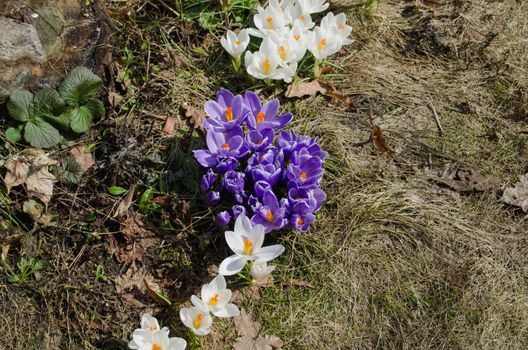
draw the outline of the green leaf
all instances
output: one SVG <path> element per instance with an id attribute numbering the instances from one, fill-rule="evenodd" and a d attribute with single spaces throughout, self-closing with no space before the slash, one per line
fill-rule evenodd
<path id="1" fill-rule="evenodd" d="M 56 116 L 51 114 L 43 115 L 42 117 L 48 122 L 59 129 L 68 130 L 70 126 L 70 113 L 66 112 Z"/>
<path id="2" fill-rule="evenodd" d="M 92 120 L 93 116 L 91 111 L 85 106 L 75 108 L 69 111 L 70 122 L 70 126 L 73 131 L 77 133 L 83 133 L 89 130 L 92 124 Z"/>
<path id="3" fill-rule="evenodd" d="M 36 93 L 34 97 L 35 113 L 36 115 L 47 114 L 53 114 L 63 112 L 65 104 L 63 99 L 62 99 L 57 91 L 49 88 L 44 88 Z"/>
<path id="4" fill-rule="evenodd" d="M 34 105 L 33 102 L 33 94 L 26 90 L 14 90 L 11 94 L 7 103 L 7 109 L 11 117 L 19 121 L 28 121 L 33 114 Z"/>
<path id="5" fill-rule="evenodd" d="M 82 106 L 97 95 L 100 86 L 102 81 L 99 77 L 86 67 L 78 67 L 73 69 L 60 85 L 58 89 L 61 96 L 67 104 L 75 106 Z"/>
<path id="6" fill-rule="evenodd" d="M 60 142 L 61 137 L 58 131 L 50 124 L 45 121 L 42 118 L 36 117 L 32 120 L 27 122 L 24 129 L 24 139 L 34 147 L 39 148 L 49 148 L 54 146 Z"/>
<path id="7" fill-rule="evenodd" d="M 127 192 L 127 189 L 124 188 L 119 186 L 111 186 L 108 191 L 111 195 L 118 196 L 123 194 Z"/>
<path id="8" fill-rule="evenodd" d="M 59 180 L 63 183 L 69 183 L 74 184 L 79 182 L 82 178 L 83 170 L 81 166 L 73 157 L 69 156 L 63 160 L 60 164 L 60 166 L 57 170 Z"/>
<path id="9" fill-rule="evenodd" d="M 87 102 L 85 106 L 91 111 L 93 116 L 97 118 L 103 117 L 105 114 L 105 108 L 103 103 L 99 100 L 95 99 L 92 99 Z"/>
<path id="10" fill-rule="evenodd" d="M 19 129 L 17 128 L 9 127 L 5 132 L 5 136 L 7 140 L 11 143 L 16 143 L 20 141 L 21 137 L 21 133 Z"/>

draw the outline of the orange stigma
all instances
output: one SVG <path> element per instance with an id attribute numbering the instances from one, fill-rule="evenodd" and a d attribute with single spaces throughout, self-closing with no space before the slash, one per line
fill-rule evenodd
<path id="1" fill-rule="evenodd" d="M 152 331 L 156 331 L 157 330 L 157 326 L 153 325 L 152 325 L 148 327 L 148 330 Z"/>
<path id="2" fill-rule="evenodd" d="M 226 144 L 223 144 L 222 148 L 225 149 L 230 149 L 230 145 L 228 143 L 224 143 Z"/>
<path id="3" fill-rule="evenodd" d="M 273 214 L 269 211 L 267 212 L 266 212 L 265 216 L 268 221 L 271 222 L 273 221 Z"/>
<path id="4" fill-rule="evenodd" d="M 238 39 L 235 43 L 237 44 L 235 45 L 240 45 L 241 43 L 240 39 L 239 41 Z"/>
<path id="5" fill-rule="evenodd" d="M 305 221 L 301 218 L 298 218 L 297 223 L 298 225 L 302 225 L 304 222 Z"/>
<path id="6" fill-rule="evenodd" d="M 286 60 L 286 48 L 285 50 L 284 46 L 280 46 L 279 51 L 280 56 L 282 61 Z"/>
<path id="7" fill-rule="evenodd" d="M 344 24 L 340 24 L 338 27 L 339 30 L 344 30 L 345 29 L 345 25 Z"/>
<path id="8" fill-rule="evenodd" d="M 260 111 L 257 115 L 257 121 L 256 119 L 257 124 L 259 124 L 265 120 L 265 113 L 261 112 Z"/>
<path id="9" fill-rule="evenodd" d="M 302 173 L 301 171 L 300 178 L 303 182 L 304 181 L 307 179 L 307 174 L 304 170 Z"/>
<path id="10" fill-rule="evenodd" d="M 304 21 L 305 20 L 305 16 L 303 15 L 301 15 L 300 18 L 301 21 Z"/>
<path id="11" fill-rule="evenodd" d="M 152 344 L 151 350 L 161 350 L 161 346 L 158 344 Z"/>
<path id="12" fill-rule="evenodd" d="M 265 74 L 269 74 L 271 70 L 271 65 L 268 59 L 266 58 L 262 64 L 262 67 Z"/>
<path id="13" fill-rule="evenodd" d="M 300 35 L 295 35 L 293 36 L 296 41 L 299 41 L 300 39 Z"/>
<path id="14" fill-rule="evenodd" d="M 327 44 L 327 42 L 326 38 L 323 38 L 319 43 L 317 47 L 318 52 L 319 51 L 322 51 Z"/>
<path id="15" fill-rule="evenodd" d="M 203 320 L 203 316 L 202 313 L 199 313 L 197 317 L 193 322 L 193 324 L 194 328 L 198 329 L 200 327 Z"/>
<path id="16" fill-rule="evenodd" d="M 269 23 L 271 23 L 273 21 L 272 17 L 268 17 L 267 19 L 266 17 L 266 22 Z"/>
<path id="17" fill-rule="evenodd" d="M 212 297 L 211 298 L 209 302 L 210 305 L 216 305 L 219 299 L 219 298 L 218 294 L 216 294 Z"/>
<path id="18" fill-rule="evenodd" d="M 244 239 L 244 253 L 247 255 L 251 255 L 251 251 L 253 244 L 251 241 L 246 239 L 245 241 Z"/>
<path id="19" fill-rule="evenodd" d="M 225 111 L 226 116 L 226 120 L 229 121 L 231 121 L 233 118 L 233 114 L 232 107 L 227 107 Z"/>

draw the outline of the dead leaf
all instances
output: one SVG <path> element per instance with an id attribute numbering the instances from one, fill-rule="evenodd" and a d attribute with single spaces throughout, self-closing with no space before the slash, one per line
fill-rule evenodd
<path id="1" fill-rule="evenodd" d="M 46 227 L 57 226 L 57 217 L 54 215 L 49 213 L 45 213 L 45 208 L 41 204 L 36 201 L 32 199 L 29 199 L 23 202 L 23 211 L 31 216 L 34 221 Z"/>
<path id="2" fill-rule="evenodd" d="M 114 280 L 116 291 L 126 302 L 139 307 L 146 307 L 146 303 L 148 296 L 146 285 L 147 283 L 152 290 L 160 290 L 159 285 L 149 273 L 147 273 L 143 267 L 139 268 L 133 262 L 124 275 L 118 276 Z"/>
<path id="3" fill-rule="evenodd" d="M 43 151 L 39 149 L 28 148 L 22 152 L 21 156 L 16 156 L 8 160 L 4 165 L 8 171 L 7 172 L 4 180 L 8 193 L 12 187 L 25 184 L 26 192 L 29 197 L 33 196 L 41 200 L 44 204 L 46 208 L 52 196 L 54 183 L 57 181 L 55 176 L 48 171 L 48 166 L 56 164 L 58 162 L 50 158 Z"/>
<path id="4" fill-rule="evenodd" d="M 163 128 L 162 131 L 167 134 L 173 136 L 175 135 L 177 130 L 176 129 L 175 127 L 177 122 L 177 119 L 173 117 L 169 116 L 168 116 L 166 120 Z"/>
<path id="5" fill-rule="evenodd" d="M 452 169 L 446 168 L 437 176 L 432 177 L 432 179 L 449 187 L 458 192 L 471 192 L 475 191 L 480 192 L 492 190 L 496 186 L 498 179 L 493 176 L 484 176 L 471 169 L 457 169 L 459 168 Z"/>
<path id="6" fill-rule="evenodd" d="M 108 102 L 109 102 L 111 106 L 116 107 L 120 104 L 123 98 L 123 96 L 118 93 L 114 91 L 109 91 L 108 94 Z"/>
<path id="7" fill-rule="evenodd" d="M 85 172 L 95 164 L 94 159 L 92 153 L 88 153 L 84 151 L 86 150 L 86 145 L 80 145 L 71 149 L 68 153 L 73 156 L 76 162 L 80 165 L 84 172 Z"/>
<path id="8" fill-rule="evenodd" d="M 289 281 L 288 279 L 287 285 L 290 286 L 300 287 L 311 288 L 311 289 L 315 288 L 313 285 L 305 281 L 298 279 L 290 279 Z"/>
<path id="9" fill-rule="evenodd" d="M 329 92 L 336 92 L 332 85 L 316 80 L 308 82 L 295 82 L 289 85 L 284 96 L 288 98 L 309 96 L 314 96 L 318 93 L 325 94 Z"/>
<path id="10" fill-rule="evenodd" d="M 135 185 L 132 185 L 126 193 L 124 197 L 120 200 L 118 206 L 115 211 L 113 217 L 114 218 L 119 217 L 124 215 L 129 212 L 128 211 L 132 203 L 134 192 L 135 194 Z"/>
<path id="11" fill-rule="evenodd" d="M 504 192 L 501 198 L 501 201 L 508 204 L 520 207 L 524 212 L 528 212 L 528 174 L 524 174 L 526 175 L 520 176 L 519 181 L 515 185 L 515 187 L 511 188 L 507 188 Z"/>
<path id="12" fill-rule="evenodd" d="M 118 243 L 113 236 L 109 237 L 106 243 L 106 248 L 111 254 L 115 255 L 118 262 L 123 263 L 127 262 L 128 263 L 143 259 L 144 254 L 147 249 L 157 244 L 158 240 L 156 238 L 154 233 L 148 230 L 143 227 L 142 217 L 139 213 L 134 216 L 126 218 L 121 224 L 121 232 L 125 240 L 125 243 Z"/>
<path id="13" fill-rule="evenodd" d="M 279 349 L 283 346 L 281 339 L 275 336 L 265 335 L 259 335 L 261 328 L 260 324 L 257 322 L 252 320 L 245 310 L 246 309 L 241 308 L 240 315 L 234 318 L 235 329 L 238 336 L 233 346 L 233 350 L 268 350 Z"/>
<path id="14" fill-rule="evenodd" d="M 392 152 L 388 145 L 388 142 L 382 131 L 382 130 L 378 125 L 374 125 L 372 128 L 371 133 L 372 140 L 375 147 L 377 151 L 383 154 L 383 153 Z"/>
<path id="15" fill-rule="evenodd" d="M 182 103 L 181 107 L 185 114 L 185 117 L 189 119 L 195 129 L 199 129 L 202 133 L 206 133 L 204 128 L 203 123 L 205 119 L 205 115 L 201 112 L 195 108 L 191 106 L 186 103 Z"/>

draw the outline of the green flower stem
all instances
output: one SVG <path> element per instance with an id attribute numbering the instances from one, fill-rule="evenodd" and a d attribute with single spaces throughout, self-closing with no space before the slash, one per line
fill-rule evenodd
<path id="1" fill-rule="evenodd" d="M 234 70 L 234 71 L 238 76 L 240 72 L 241 62 L 241 57 L 239 56 L 232 58 L 232 66 Z"/>
<path id="2" fill-rule="evenodd" d="M 191 330 L 189 328 L 187 337 L 189 349 L 193 350 L 198 349 L 201 347 L 202 337 L 201 337 L 197 335 Z"/>
<path id="3" fill-rule="evenodd" d="M 314 67 L 314 75 L 315 79 L 319 79 L 320 77 L 320 68 L 321 60 L 320 60 L 316 58 L 315 60 Z"/>

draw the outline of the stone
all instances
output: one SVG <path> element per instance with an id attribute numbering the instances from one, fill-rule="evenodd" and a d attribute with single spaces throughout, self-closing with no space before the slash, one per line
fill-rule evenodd
<path id="1" fill-rule="evenodd" d="M 0 37 L 0 103 L 5 102 L 11 91 L 17 88 L 26 88 L 32 91 L 45 87 L 55 88 L 71 68 L 83 65 L 102 73 L 100 56 L 108 58 L 108 53 L 102 54 L 101 50 L 110 51 L 110 45 L 107 45 L 110 31 L 107 19 L 100 7 L 99 0 L 93 0 L 89 2 L 74 0 L 25 0 L 4 2 L 0 0 L 0 26 L 2 33 Z"/>

